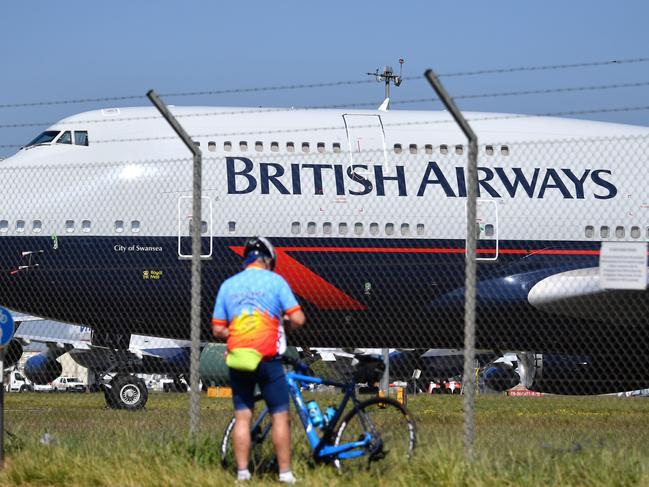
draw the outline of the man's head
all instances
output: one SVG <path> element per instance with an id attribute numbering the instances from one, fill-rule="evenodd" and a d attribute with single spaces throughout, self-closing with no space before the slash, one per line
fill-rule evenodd
<path id="1" fill-rule="evenodd" d="M 276 251 L 270 241 L 263 237 L 255 236 L 247 240 L 244 249 L 244 265 L 247 266 L 258 261 L 263 262 L 269 270 L 273 270 L 276 262 Z"/>

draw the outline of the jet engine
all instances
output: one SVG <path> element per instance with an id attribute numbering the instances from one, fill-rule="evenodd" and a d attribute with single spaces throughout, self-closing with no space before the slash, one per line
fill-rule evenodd
<path id="1" fill-rule="evenodd" d="M 519 383 L 519 377 L 513 365 L 505 363 L 492 363 L 485 368 L 483 372 L 484 384 L 490 389 L 500 392 L 505 391 L 515 386 Z"/>
<path id="2" fill-rule="evenodd" d="M 518 373 L 522 385 L 527 389 L 542 392 L 570 395 L 603 394 L 640 389 L 649 387 L 649 376 L 646 365 L 634 360 L 616 357 L 595 357 L 541 354 L 526 352 L 518 354 Z M 635 363 L 636 374 L 620 374 L 618 367 L 622 360 L 626 363 Z"/>
<path id="3" fill-rule="evenodd" d="M 29 380 L 36 384 L 46 384 L 58 378 L 62 373 L 62 365 L 55 359 L 46 354 L 39 354 L 32 357 L 25 362 L 24 374 Z"/>

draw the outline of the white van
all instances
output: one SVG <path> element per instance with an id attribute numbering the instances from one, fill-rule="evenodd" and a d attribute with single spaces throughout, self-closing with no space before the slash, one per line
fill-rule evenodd
<path id="1" fill-rule="evenodd" d="M 34 390 L 32 385 L 19 371 L 15 370 L 9 373 L 8 381 L 5 385 L 5 390 L 8 392 L 30 392 Z"/>

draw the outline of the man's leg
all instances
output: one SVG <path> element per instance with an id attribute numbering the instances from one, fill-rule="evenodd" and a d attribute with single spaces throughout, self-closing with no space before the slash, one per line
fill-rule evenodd
<path id="1" fill-rule="evenodd" d="M 249 409 L 241 409 L 234 412 L 235 419 L 235 423 L 233 431 L 233 444 L 235 460 L 239 471 L 248 469 L 250 447 L 251 445 L 251 427 L 252 411 Z"/>
<path id="2" fill-rule="evenodd" d="M 248 372 L 244 372 L 230 369 L 230 382 L 233 393 L 233 399 L 235 422 L 232 434 L 234 455 L 237 466 L 237 476 L 238 480 L 246 480 L 250 479 L 250 472 L 248 471 L 249 455 L 251 443 L 251 428 L 252 412 L 254 408 L 254 394 L 255 380 L 254 375 Z"/>
<path id="3" fill-rule="evenodd" d="M 281 472 L 286 472 L 291 470 L 291 451 L 290 434 L 289 415 L 288 411 L 283 411 L 272 414 L 272 439 L 277 458 L 280 473 Z"/>

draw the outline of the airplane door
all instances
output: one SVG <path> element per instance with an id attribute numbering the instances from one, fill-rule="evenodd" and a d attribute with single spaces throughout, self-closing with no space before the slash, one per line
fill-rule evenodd
<path id="1" fill-rule="evenodd" d="M 349 165 L 359 164 L 366 165 L 382 165 L 387 168 L 388 161 L 383 124 L 380 115 L 370 115 L 344 114 L 343 117 L 345 124 L 348 139 L 349 157 Z"/>
<path id="2" fill-rule="evenodd" d="M 496 200 L 487 200 L 477 199 L 476 216 L 477 252 L 476 259 L 483 261 L 493 261 L 497 260 L 499 252 L 498 219 L 498 208 Z"/>
<path id="3" fill-rule="evenodd" d="M 188 196 L 180 196 L 178 200 L 178 257 L 181 259 L 187 259 L 192 257 L 192 240 L 191 235 L 193 226 L 192 211 L 192 195 Z M 213 245 L 212 238 L 213 234 L 212 215 L 212 198 L 203 196 L 202 199 L 201 246 L 201 258 L 211 258 L 213 249 Z"/>

